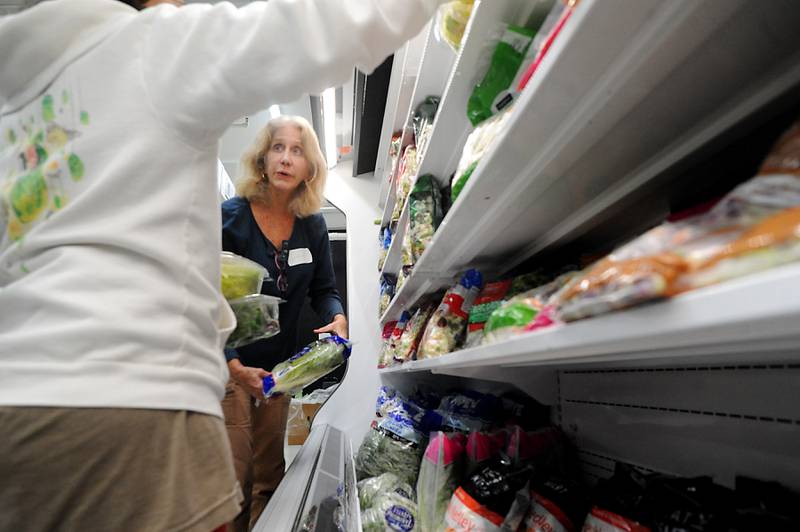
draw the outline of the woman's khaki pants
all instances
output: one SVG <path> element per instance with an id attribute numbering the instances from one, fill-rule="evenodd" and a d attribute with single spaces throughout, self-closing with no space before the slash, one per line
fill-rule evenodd
<path id="1" fill-rule="evenodd" d="M 244 500 L 241 513 L 234 520 L 234 531 L 239 532 L 246 532 L 253 527 L 283 477 L 285 468 L 284 453 L 284 442 L 290 397 L 283 395 L 264 400 L 257 406 L 253 398 L 236 381 L 230 380 L 226 386 L 226 392 L 222 404 L 226 427 L 232 451 L 236 475 L 244 496 Z"/>

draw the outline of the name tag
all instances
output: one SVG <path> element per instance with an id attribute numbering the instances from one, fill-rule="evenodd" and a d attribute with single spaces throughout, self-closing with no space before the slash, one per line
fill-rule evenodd
<path id="1" fill-rule="evenodd" d="M 288 261 L 288 265 L 291 267 L 297 265 L 304 264 L 308 264 L 313 262 L 313 258 L 311 253 L 308 248 L 299 248 L 297 249 L 293 249 L 289 251 Z"/>

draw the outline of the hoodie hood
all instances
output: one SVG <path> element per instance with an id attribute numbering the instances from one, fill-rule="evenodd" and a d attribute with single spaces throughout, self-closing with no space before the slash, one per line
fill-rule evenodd
<path id="1" fill-rule="evenodd" d="M 136 9 L 116 0 L 48 0 L 15 15 L 0 17 L 0 66 L 0 115 L 27 103 L 46 88 L 64 68 L 98 44 L 137 14 Z"/>

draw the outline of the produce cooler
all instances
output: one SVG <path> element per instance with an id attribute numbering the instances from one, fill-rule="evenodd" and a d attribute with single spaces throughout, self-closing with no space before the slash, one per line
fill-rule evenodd
<path id="1" fill-rule="evenodd" d="M 800 116 L 800 3 L 786 1 L 706 0 L 585 0 L 567 5 L 544 0 L 478 0 L 444 16 L 452 24 L 466 11 L 466 28 L 459 43 L 440 17 L 431 24 L 425 42 L 413 41 L 396 53 L 376 168 L 383 212 L 379 241 L 382 252 L 375 283 L 380 285 L 380 337 L 375 353 L 360 352 L 350 363 L 379 368 L 383 390 L 363 390 L 365 410 L 380 393 L 417 401 L 400 409 L 400 417 L 380 408 L 364 444 L 328 426 L 316 427 L 258 525 L 260 530 L 329 530 L 333 522 L 323 520 L 338 492 L 340 527 L 361 530 L 355 483 L 357 460 L 363 478 L 364 446 L 378 432 L 423 451 L 434 447 L 417 412 L 421 390 L 437 391 L 442 402 L 430 408 L 464 433 L 463 442 L 436 435 L 437 449 L 469 449 L 468 433 L 498 429 L 483 422 L 471 427 L 444 399 L 452 389 L 477 401 L 518 391 L 548 407 L 548 423 L 569 450 L 567 469 L 579 471 L 586 513 L 597 503 L 592 485 L 648 477 L 661 488 L 720 494 L 706 500 L 741 501 L 749 497 L 784 501 L 767 511 L 798 530 L 796 496 L 800 489 L 800 236 L 799 206 L 800 134 L 777 147 L 775 143 Z M 542 493 L 571 500 L 562 484 L 540 478 L 520 530 L 547 530 L 531 515 Z M 410 528 L 405 511 L 387 512 L 386 530 L 422 530 L 423 500 Z M 616 521 L 600 510 L 583 530 L 647 530 Z M 664 242 L 690 242 L 694 233 L 719 238 L 696 253 Z M 502 71 L 501 40 L 519 55 L 510 74 Z M 480 486 L 462 475 L 454 499 Z M 761 516 L 740 517 L 736 530 L 751 529 Z M 723 218 L 736 220 L 736 235 L 716 224 Z M 477 300 L 487 315 L 474 319 L 468 307 Z M 423 433 L 418 441 L 396 437 L 405 429 Z M 700 488 L 684 479 L 709 476 Z M 708 527 L 688 530 L 713 530 L 714 512 L 709 508 Z M 523 427 L 525 434 L 547 439 L 535 428 Z M 582 529 L 580 520 L 560 529 Z"/>

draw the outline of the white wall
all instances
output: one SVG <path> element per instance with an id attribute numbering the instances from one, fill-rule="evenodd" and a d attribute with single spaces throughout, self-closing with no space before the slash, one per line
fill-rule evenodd
<path id="1" fill-rule="evenodd" d="M 378 183 L 369 173 L 357 178 L 351 177 L 352 163 L 347 160 L 331 170 L 326 190 L 326 197 L 344 212 L 347 218 L 348 314 L 351 337 L 355 343 L 347 374 L 339 388 L 321 409 L 314 420 L 314 424 L 329 424 L 343 431 L 351 438 L 354 448 L 358 446 L 368 430 L 374 414 L 374 403 L 380 383 L 376 365 L 380 342 L 378 310 L 378 253 L 377 238 L 378 228 L 372 222 L 381 215 L 378 209 Z"/>

